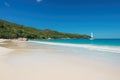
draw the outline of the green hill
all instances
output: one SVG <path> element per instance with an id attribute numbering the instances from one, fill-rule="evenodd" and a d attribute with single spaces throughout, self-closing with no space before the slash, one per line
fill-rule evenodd
<path id="1" fill-rule="evenodd" d="M 46 39 L 51 38 L 55 39 L 68 38 L 81 38 L 88 39 L 91 37 L 87 35 L 74 34 L 66 33 L 55 31 L 48 29 L 42 30 L 31 27 L 28 27 L 14 23 L 3 20 L 0 20 L 0 38 L 9 39 L 15 39 L 21 37 L 31 39 Z"/>

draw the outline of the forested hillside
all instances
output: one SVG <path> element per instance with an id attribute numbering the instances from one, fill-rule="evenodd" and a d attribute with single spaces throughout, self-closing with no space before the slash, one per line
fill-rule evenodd
<path id="1" fill-rule="evenodd" d="M 88 39 L 91 37 L 87 35 L 74 34 L 66 33 L 55 31 L 48 29 L 42 30 L 31 27 L 28 27 L 14 23 L 3 20 L 0 20 L 0 38 L 11 39 L 15 39 L 21 37 L 31 39 L 46 39 L 51 38 L 55 39 L 66 38 L 83 38 Z"/>

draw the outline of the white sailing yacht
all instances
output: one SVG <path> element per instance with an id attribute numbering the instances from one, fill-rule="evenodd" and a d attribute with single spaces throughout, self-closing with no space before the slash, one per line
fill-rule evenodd
<path id="1" fill-rule="evenodd" d="M 94 35 L 92 31 L 91 33 L 91 37 L 90 40 L 93 40 L 94 39 Z"/>

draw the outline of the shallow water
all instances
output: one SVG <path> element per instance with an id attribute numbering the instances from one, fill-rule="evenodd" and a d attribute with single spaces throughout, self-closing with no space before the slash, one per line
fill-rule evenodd
<path id="1" fill-rule="evenodd" d="M 28 40 L 31 41 L 36 41 L 49 42 L 62 43 L 66 43 L 79 44 L 84 44 L 95 45 L 108 46 L 120 46 L 120 39 L 96 39 L 92 40 L 84 39 L 58 39 L 44 40 L 39 39 L 37 40 Z"/>

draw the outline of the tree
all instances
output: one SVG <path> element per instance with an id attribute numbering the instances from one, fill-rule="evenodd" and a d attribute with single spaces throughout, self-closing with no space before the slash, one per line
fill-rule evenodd
<path id="1" fill-rule="evenodd" d="M 66 38 L 81 38 L 88 39 L 91 37 L 87 35 L 73 34 L 60 32 L 48 29 L 42 30 L 37 29 L 32 27 L 28 27 L 14 23 L 8 22 L 9 21 L 0 20 L 0 38 L 3 38 L 12 39 L 21 37 L 31 39 L 46 39 L 51 38 L 55 39 Z"/>

